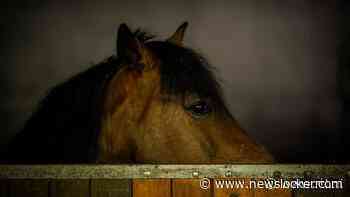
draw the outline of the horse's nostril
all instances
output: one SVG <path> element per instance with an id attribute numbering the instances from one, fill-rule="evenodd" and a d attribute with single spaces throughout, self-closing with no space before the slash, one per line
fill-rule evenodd
<path id="1" fill-rule="evenodd" d="M 239 194 L 235 192 L 234 192 L 230 194 L 229 197 L 239 197 Z"/>

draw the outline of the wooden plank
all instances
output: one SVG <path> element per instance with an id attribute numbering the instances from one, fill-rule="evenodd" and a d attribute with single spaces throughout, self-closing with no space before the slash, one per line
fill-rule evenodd
<path id="1" fill-rule="evenodd" d="M 214 181 L 212 184 L 212 186 L 214 190 L 214 196 L 217 197 L 254 197 L 254 190 L 249 188 L 249 180 L 251 179 L 245 178 L 232 178 L 228 179 L 214 179 Z M 222 181 L 229 181 L 227 185 L 226 183 Z"/>
<path id="2" fill-rule="evenodd" d="M 349 182 L 346 184 L 344 189 L 340 189 L 334 192 L 334 197 L 349 197 L 350 195 L 350 186 Z"/>
<path id="3" fill-rule="evenodd" d="M 350 165 L 318 165 L 314 164 L 310 165 L 294 164 L 260 164 L 256 165 L 248 164 L 237 164 L 233 165 L 227 164 L 223 165 L 219 164 L 185 165 L 157 165 L 147 164 L 127 165 L 121 164 L 123 165 L 0 165 L 0 178 L 33 179 L 105 179 L 135 179 L 150 178 L 154 179 L 161 178 L 166 178 L 170 179 L 174 178 L 183 179 L 200 178 L 205 177 L 210 178 L 225 177 L 227 172 L 229 172 L 236 177 L 250 177 L 254 178 L 263 177 L 272 177 L 275 171 L 280 172 L 282 178 L 303 177 L 306 171 L 312 171 L 312 176 L 319 177 L 334 177 L 347 176 L 348 172 L 350 172 Z M 199 173 L 198 177 L 193 176 L 194 171 Z"/>
<path id="4" fill-rule="evenodd" d="M 350 195 L 350 172 L 348 177 L 347 175 L 347 177 L 343 179 L 343 185 L 344 183 L 343 189 L 337 189 L 334 193 L 334 197 L 349 197 Z"/>
<path id="5" fill-rule="evenodd" d="M 293 195 L 292 190 L 287 188 L 282 188 L 284 187 L 282 181 L 284 180 L 280 177 L 276 177 L 275 179 L 266 179 L 262 178 L 258 179 L 254 179 L 254 197 L 292 197 Z M 276 186 L 273 184 L 275 183 L 271 181 L 279 181 L 280 184 Z M 259 182 L 260 180 L 260 184 L 259 186 Z"/>
<path id="6" fill-rule="evenodd" d="M 132 187 L 131 189 L 132 183 L 130 179 L 119 180 L 113 179 L 93 179 L 95 180 L 91 180 L 91 197 L 110 197 L 114 196 L 119 197 L 131 197 L 132 193 Z"/>
<path id="7" fill-rule="evenodd" d="M 297 196 L 300 197 L 334 197 L 334 193 L 332 192 L 321 191 L 313 190 L 314 191 L 302 190 L 304 191 L 299 191 Z"/>
<path id="8" fill-rule="evenodd" d="M 171 180 L 169 179 L 137 179 L 133 180 L 133 197 L 171 197 Z"/>
<path id="9" fill-rule="evenodd" d="M 48 197 L 49 195 L 49 181 L 47 180 L 40 180 L 22 179 L 18 179 L 16 180 L 10 180 L 9 185 L 10 183 L 9 189 L 9 193 L 11 197 Z"/>
<path id="10" fill-rule="evenodd" d="M 50 185 L 50 197 L 89 197 L 90 195 L 89 180 L 87 179 L 59 179 L 57 180 L 53 180 L 51 184 Z"/>
<path id="11" fill-rule="evenodd" d="M 200 183 L 201 179 L 173 179 L 172 182 L 172 191 L 173 197 L 210 197 L 212 193 L 211 187 L 208 187 L 208 189 L 204 189 L 200 187 Z"/>
<path id="12" fill-rule="evenodd" d="M 348 190 L 346 190 L 342 189 L 344 190 L 338 190 L 333 193 L 333 197 L 349 197 L 350 195 L 350 191 Z"/>
<path id="13" fill-rule="evenodd" d="M 254 190 L 254 197 L 291 197 L 293 196 L 293 192 L 291 190 L 285 189 L 261 189 L 257 188 L 255 189 Z"/>
<path id="14" fill-rule="evenodd" d="M 8 189 L 9 191 L 9 186 L 8 182 L 10 181 L 4 179 L 0 179 L 0 196 L 3 197 L 7 197 L 9 196 L 9 192 Z"/>
<path id="15" fill-rule="evenodd" d="M 349 197 L 350 195 L 347 185 L 346 186 L 347 182 L 343 180 L 341 185 L 336 184 L 332 186 L 335 187 L 341 187 L 339 188 L 327 188 L 329 189 L 323 188 L 318 188 L 300 189 L 295 189 L 294 196 L 297 197 Z M 333 179 L 337 181 L 341 180 L 343 179 Z"/>

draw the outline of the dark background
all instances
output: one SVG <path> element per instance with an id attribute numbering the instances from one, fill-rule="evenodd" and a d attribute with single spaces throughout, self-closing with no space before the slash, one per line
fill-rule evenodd
<path id="1" fill-rule="evenodd" d="M 70 1 L 53 0 L 35 1 L 20 1 L 4 4 L 1 10 L 1 18 L 0 119 L 1 129 L 0 150 L 18 132 L 39 101 L 51 87 L 86 69 L 96 63 L 115 53 L 116 31 L 120 23 L 126 23 L 133 29 L 140 27 L 163 38 L 167 37 L 184 21 L 189 21 L 189 26 L 185 39 L 185 45 L 201 52 L 217 70 L 216 74 L 221 81 L 224 88 L 225 97 L 231 111 L 245 129 L 258 141 L 266 146 L 280 160 L 286 162 L 345 162 L 346 144 L 349 138 L 347 132 L 349 125 L 347 120 L 349 93 L 347 89 L 348 63 L 347 41 L 348 30 L 347 17 L 348 5 L 347 1 L 279 0 L 225 0 L 213 1 L 207 0 L 185 1 L 146 0 L 110 1 L 84 0 Z"/>

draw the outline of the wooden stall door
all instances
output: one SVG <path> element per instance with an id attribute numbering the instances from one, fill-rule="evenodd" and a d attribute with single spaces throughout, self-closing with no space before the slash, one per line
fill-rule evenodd
<path id="1" fill-rule="evenodd" d="M 233 188 L 216 188 L 213 183 L 206 189 L 201 189 L 199 185 L 199 179 L 136 179 L 132 180 L 124 179 L 82 179 L 84 180 L 74 179 L 44 180 L 37 179 L 18 179 L 14 180 L 0 180 L 0 197 L 88 197 L 293 197 L 349 197 L 349 186 L 342 190 L 329 190 L 325 191 L 319 190 L 300 190 L 292 192 L 287 190 L 265 189 L 255 189 L 245 188 L 241 189 Z"/>
<path id="2" fill-rule="evenodd" d="M 242 188 L 222 188 L 216 187 L 213 179 L 210 179 L 210 184 L 208 188 L 204 189 L 200 187 L 200 183 L 201 179 L 157 179 L 151 180 L 145 179 L 133 180 L 133 197 L 292 197 L 292 192 L 287 190 L 250 189 L 246 187 Z M 238 179 L 243 180 L 248 183 L 250 179 L 244 178 L 246 179 Z M 233 180 L 239 180 L 237 179 L 230 179 Z"/>

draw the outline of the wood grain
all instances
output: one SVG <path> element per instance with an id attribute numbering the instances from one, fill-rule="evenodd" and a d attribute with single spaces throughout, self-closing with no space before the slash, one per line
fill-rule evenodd
<path id="1" fill-rule="evenodd" d="M 91 197 L 110 197 L 114 196 L 119 197 L 131 197 L 132 195 L 132 181 L 129 179 L 122 179 L 124 180 L 118 179 L 93 179 L 95 180 L 91 180 Z"/>
<path id="2" fill-rule="evenodd" d="M 321 191 L 313 190 L 315 191 L 305 190 L 301 190 L 300 192 L 299 190 L 295 196 L 298 197 L 334 197 L 334 193 L 333 192 Z"/>
<path id="3" fill-rule="evenodd" d="M 291 190 L 283 189 L 262 189 L 256 188 L 254 191 L 254 197 L 292 197 L 293 195 L 293 194 Z"/>
<path id="4" fill-rule="evenodd" d="M 0 196 L 3 197 L 7 197 L 9 196 L 9 192 L 8 189 L 9 191 L 9 186 L 8 182 L 10 181 L 4 179 L 0 179 Z"/>
<path id="5" fill-rule="evenodd" d="M 133 182 L 133 197 L 171 197 L 171 180 L 169 179 L 134 179 Z"/>
<path id="6" fill-rule="evenodd" d="M 216 179 L 213 181 L 226 180 L 228 180 L 233 181 L 231 187 L 230 186 L 226 187 L 227 186 L 220 187 L 220 185 L 217 186 L 214 181 L 214 183 L 213 182 L 214 196 L 217 197 L 254 197 L 254 190 L 249 188 L 249 180 L 251 179 L 245 178 L 238 178 L 234 179 Z M 243 188 L 240 187 L 243 186 Z"/>
<path id="7" fill-rule="evenodd" d="M 173 179 L 172 182 L 172 197 L 210 197 L 212 193 L 211 187 L 210 187 L 207 189 L 201 189 L 200 186 L 200 179 Z"/>
<path id="8" fill-rule="evenodd" d="M 47 180 L 38 180 L 22 179 L 18 179 L 16 180 L 10 180 L 9 183 L 9 193 L 11 197 L 48 197 L 49 195 L 49 181 Z"/>
<path id="9" fill-rule="evenodd" d="M 334 195 L 334 197 L 349 197 L 350 195 L 350 176 L 347 176 L 347 177 L 343 179 L 343 187 L 344 188 L 335 190 Z"/>
<path id="10" fill-rule="evenodd" d="M 255 179 L 254 180 L 255 184 L 254 195 L 256 197 L 292 197 L 293 195 L 292 190 L 287 188 L 284 188 L 288 186 L 283 186 L 282 180 L 279 176 L 279 178 L 271 179 L 268 180 L 263 178 Z M 280 185 L 278 187 L 280 188 L 276 188 L 271 181 L 274 181 L 272 180 L 279 181 L 280 181 Z M 270 184 L 266 184 L 266 181 L 269 181 Z M 261 184 L 259 185 L 258 181 L 260 181 Z"/>
<path id="11" fill-rule="evenodd" d="M 56 180 L 53 180 L 50 185 L 50 190 L 51 197 L 89 197 L 90 195 L 90 188 L 89 180 L 85 179 L 65 179 L 61 180 L 60 179 Z"/>

